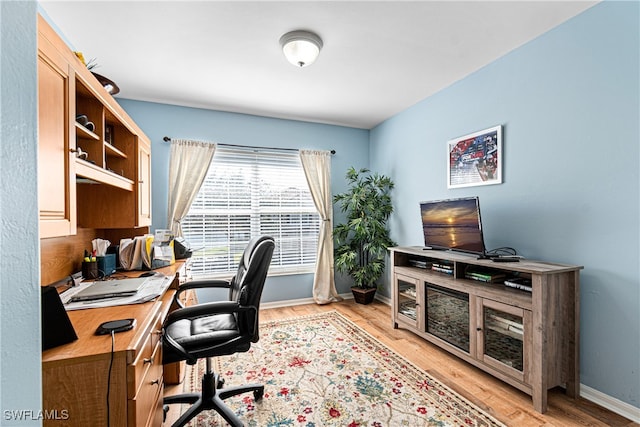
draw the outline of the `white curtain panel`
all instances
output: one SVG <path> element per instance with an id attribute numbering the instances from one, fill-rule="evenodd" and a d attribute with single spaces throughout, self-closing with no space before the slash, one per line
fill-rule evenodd
<path id="1" fill-rule="evenodd" d="M 316 267 L 313 286 L 313 297 L 316 303 L 325 304 L 342 300 L 335 288 L 333 256 L 334 247 L 333 242 L 333 217 L 330 168 L 331 156 L 330 151 L 300 150 L 300 158 L 314 203 L 322 219 L 322 223 L 319 235 Z"/>
<path id="2" fill-rule="evenodd" d="M 181 221 L 186 215 L 204 180 L 216 149 L 216 144 L 198 141 L 178 139 L 171 139 L 171 146 L 169 172 L 168 225 L 176 237 L 182 236 Z"/>

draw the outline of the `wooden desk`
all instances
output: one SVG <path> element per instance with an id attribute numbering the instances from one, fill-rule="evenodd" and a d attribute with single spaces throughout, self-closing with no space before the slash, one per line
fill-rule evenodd
<path id="1" fill-rule="evenodd" d="M 160 298 L 146 303 L 67 312 L 78 336 L 79 340 L 42 352 L 43 409 L 56 416 L 44 420 L 44 426 L 107 426 L 107 413 L 109 413 L 110 426 L 160 426 L 162 422 L 163 373 L 161 335 L 162 322 L 172 308 L 172 301 L 181 277 L 185 275 L 185 261 L 178 261 L 174 265 L 157 270 L 174 278 L 169 290 Z M 135 317 L 137 324 L 132 330 L 115 334 L 115 345 L 112 353 L 112 335 L 96 336 L 95 331 L 102 322 Z M 107 412 L 107 392 L 109 388 L 109 411 Z M 141 272 L 131 272 L 136 277 Z"/>

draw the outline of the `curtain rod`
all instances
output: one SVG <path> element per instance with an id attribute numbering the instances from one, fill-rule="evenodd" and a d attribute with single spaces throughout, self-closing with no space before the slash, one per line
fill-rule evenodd
<path id="1" fill-rule="evenodd" d="M 276 148 L 262 147 L 254 146 L 238 145 L 234 144 L 216 143 L 221 146 L 232 147 L 244 148 L 257 149 L 269 149 L 287 151 L 299 151 L 298 149 L 284 148 Z M 163 141 L 167 142 L 171 142 L 171 138 L 167 136 L 165 136 L 164 138 L 163 136 Z M 330 153 L 333 155 L 337 152 L 334 150 L 330 150 Z"/>

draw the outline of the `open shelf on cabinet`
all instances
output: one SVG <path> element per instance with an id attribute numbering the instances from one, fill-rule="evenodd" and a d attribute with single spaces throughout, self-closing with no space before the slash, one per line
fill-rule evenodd
<path id="1" fill-rule="evenodd" d="M 91 131 L 81 124 L 75 121 L 76 135 L 79 138 L 92 139 L 98 141 L 101 139 L 98 135 Z"/>
<path id="2" fill-rule="evenodd" d="M 76 176 L 90 180 L 92 184 L 104 184 L 127 191 L 134 191 L 134 182 L 127 178 L 81 159 L 76 159 Z M 86 183 L 89 181 L 80 180 L 79 183 Z"/>

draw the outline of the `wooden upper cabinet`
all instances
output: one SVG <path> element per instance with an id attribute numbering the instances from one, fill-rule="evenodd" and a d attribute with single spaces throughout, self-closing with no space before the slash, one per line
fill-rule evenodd
<path id="1" fill-rule="evenodd" d="M 74 96 L 75 84 L 74 71 L 66 61 L 43 35 L 39 32 L 38 43 L 38 178 L 40 237 L 50 237 L 76 234 L 76 198 L 75 175 L 75 131 L 72 124 L 75 120 L 70 112 L 74 111 L 75 100 Z"/>
<path id="2" fill-rule="evenodd" d="M 137 226 L 151 226 L 151 150 L 149 142 L 139 138 L 138 143 L 138 150 L 137 154 L 138 158 L 138 180 L 137 185 L 138 203 L 137 208 L 138 222 Z"/>
<path id="3" fill-rule="evenodd" d="M 151 143 L 139 127 L 81 62 L 43 18 L 38 16 L 39 141 L 39 193 L 41 238 L 75 234 L 77 227 L 103 229 L 146 227 L 151 224 L 151 196 L 150 191 Z M 79 116 L 85 116 L 92 126 L 75 119 Z"/>

